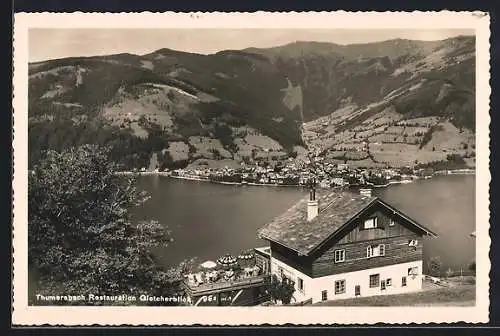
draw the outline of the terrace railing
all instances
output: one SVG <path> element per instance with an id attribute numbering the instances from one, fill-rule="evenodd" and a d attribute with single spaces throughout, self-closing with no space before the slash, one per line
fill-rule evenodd
<path id="1" fill-rule="evenodd" d="M 187 289 L 193 294 L 200 294 L 206 292 L 213 292 L 227 290 L 236 290 L 244 288 L 254 287 L 258 285 L 263 284 L 270 279 L 268 274 L 263 274 L 257 276 L 247 277 L 243 277 L 235 279 L 227 279 L 227 280 L 223 278 L 212 282 L 205 282 L 197 285 L 191 284 L 188 280 L 184 280 L 184 283 Z"/>

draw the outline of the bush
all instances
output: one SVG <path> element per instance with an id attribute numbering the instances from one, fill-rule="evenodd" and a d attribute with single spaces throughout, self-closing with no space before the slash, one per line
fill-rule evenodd
<path id="1" fill-rule="evenodd" d="M 430 275 L 435 276 L 437 277 L 441 275 L 441 271 L 442 263 L 439 257 L 432 257 L 428 262 L 429 271 Z"/>
<path id="2" fill-rule="evenodd" d="M 469 272 L 470 270 L 475 276 L 476 272 L 476 263 L 477 262 L 473 261 L 468 265 Z"/>
<path id="3" fill-rule="evenodd" d="M 273 273 L 271 281 L 269 288 L 269 292 L 271 299 L 275 302 L 279 300 L 284 304 L 289 304 L 292 298 L 295 291 L 295 286 L 294 282 L 290 279 L 286 277 L 280 279 L 275 275 Z"/>

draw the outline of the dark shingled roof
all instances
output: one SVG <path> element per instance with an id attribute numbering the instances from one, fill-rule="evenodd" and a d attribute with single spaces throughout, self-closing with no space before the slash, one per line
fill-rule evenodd
<path id="1" fill-rule="evenodd" d="M 316 246 L 320 244 L 328 237 L 334 233 L 343 225 L 353 217 L 377 199 L 376 197 L 368 197 L 353 193 L 347 192 L 334 192 L 317 198 L 319 202 L 319 212 L 317 217 L 311 221 L 307 223 L 307 207 L 308 197 L 302 199 L 284 213 L 262 228 L 258 232 L 260 237 L 266 239 L 273 241 L 289 248 L 295 250 L 301 254 L 306 255 L 312 251 Z"/>

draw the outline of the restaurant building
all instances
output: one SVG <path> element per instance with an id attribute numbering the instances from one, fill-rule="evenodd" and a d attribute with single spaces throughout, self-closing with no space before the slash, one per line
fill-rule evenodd
<path id="1" fill-rule="evenodd" d="M 363 190 L 359 193 L 345 192 L 333 192 L 317 198 L 315 189 L 311 189 L 309 197 L 301 200 L 287 211 L 259 230 L 259 236 L 269 242 L 270 272 L 282 278 L 287 277 L 295 283 L 295 291 L 291 302 L 316 302 L 376 295 L 395 294 L 418 291 L 422 288 L 423 249 L 422 238 L 426 236 L 436 237 L 436 234 L 386 202 L 376 197 L 371 197 L 371 190 Z"/>

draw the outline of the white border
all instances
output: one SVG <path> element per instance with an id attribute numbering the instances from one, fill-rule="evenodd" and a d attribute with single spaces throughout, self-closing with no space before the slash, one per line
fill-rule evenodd
<path id="1" fill-rule="evenodd" d="M 489 231 L 489 184 L 490 180 L 489 163 L 489 98 L 490 94 L 489 77 L 489 14 L 476 12 L 362 12 L 250 13 L 123 13 L 117 14 L 95 13 L 24 13 L 14 14 L 14 125 L 13 228 L 14 265 L 13 288 L 13 325 L 87 325 L 91 324 L 108 325 L 190 325 L 194 324 L 211 325 L 257 325 L 265 323 L 274 324 L 346 324 L 353 323 L 372 324 L 380 322 L 391 323 L 468 322 L 487 322 L 489 307 L 489 281 L 490 261 L 488 256 L 490 243 Z M 293 28 L 396 29 L 410 28 L 421 29 L 434 29 L 471 28 L 476 30 L 476 168 L 476 235 L 477 284 L 476 307 L 355 307 L 347 309 L 338 307 L 162 307 L 27 307 L 27 140 L 28 28 Z"/>

